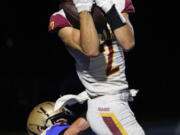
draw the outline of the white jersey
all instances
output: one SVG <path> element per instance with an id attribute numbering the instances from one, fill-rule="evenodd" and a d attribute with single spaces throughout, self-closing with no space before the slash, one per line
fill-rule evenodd
<path id="1" fill-rule="evenodd" d="M 76 70 L 79 77 L 82 83 L 85 87 L 87 91 L 87 92 L 90 96 L 107 95 L 112 94 L 116 94 L 120 93 L 125 90 L 128 89 L 128 83 L 126 79 L 125 70 L 125 61 L 123 51 L 121 47 L 117 42 L 114 37 L 110 29 L 108 23 L 107 26 L 104 30 L 102 34 L 99 35 L 100 43 L 101 53 L 99 56 L 95 57 L 89 57 L 74 49 L 67 46 L 67 48 L 71 55 L 75 58 L 76 64 Z M 68 26 L 69 27 L 73 26 L 66 15 L 66 14 L 62 8 L 59 12 L 57 12 L 51 16 L 50 21 L 49 30 L 52 31 L 56 29 L 56 28 L 60 28 Z M 125 0 L 123 9 L 124 8 L 123 12 L 127 12 L 127 13 L 135 11 L 134 10 L 132 4 L 130 0 Z"/>
<path id="2" fill-rule="evenodd" d="M 85 87 L 88 93 L 92 96 L 103 95 L 116 94 L 126 89 L 128 89 L 128 85 L 125 74 L 125 63 L 124 56 L 122 48 L 119 46 L 115 40 L 112 45 L 107 45 L 103 44 L 102 43 L 103 51 L 99 56 L 95 57 L 88 57 L 78 51 L 74 50 L 75 49 L 68 48 L 69 51 L 76 61 L 76 70 L 79 77 L 82 83 Z"/>

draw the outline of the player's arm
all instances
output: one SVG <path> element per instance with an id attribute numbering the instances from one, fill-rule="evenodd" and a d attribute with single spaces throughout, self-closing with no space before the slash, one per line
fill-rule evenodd
<path id="1" fill-rule="evenodd" d="M 105 0 L 95 0 L 96 3 L 105 13 L 107 21 L 110 25 L 111 28 L 113 32 L 114 33 L 117 40 L 124 50 L 127 51 L 133 48 L 135 40 L 134 39 L 134 34 L 133 29 L 128 18 L 128 14 L 126 13 L 120 13 L 122 12 L 121 10 L 123 9 L 117 9 L 117 8 L 113 0 L 103 1 Z"/>
<path id="2" fill-rule="evenodd" d="M 84 12 L 82 12 L 78 15 L 80 15 L 80 44 L 83 49 L 84 52 L 89 56 L 95 56 L 99 55 L 99 41 L 97 32 L 94 24 L 93 19 L 90 13 L 86 11 Z"/>
<path id="3" fill-rule="evenodd" d="M 96 30 L 94 24 L 91 14 L 88 12 L 81 12 L 80 15 L 80 30 L 72 27 L 66 27 L 62 28 L 58 31 L 58 35 L 64 42 L 66 44 L 73 48 L 78 50 L 85 54 L 85 55 L 90 56 L 97 56 L 99 53 L 99 44 L 98 35 Z"/>
<path id="4" fill-rule="evenodd" d="M 88 129 L 89 127 L 89 125 L 87 121 L 84 117 L 79 117 L 78 119 L 74 121 L 70 127 L 65 131 L 63 135 L 77 135 L 82 132 Z"/>
<path id="5" fill-rule="evenodd" d="M 66 27 L 59 29 L 58 34 L 58 35 L 65 44 L 75 49 L 80 51 L 80 52 L 84 53 L 82 47 L 80 45 L 80 30 L 72 27 Z"/>
<path id="6" fill-rule="evenodd" d="M 126 51 L 127 51 L 133 48 L 135 44 L 134 32 L 133 28 L 131 24 L 128 16 L 130 16 L 126 13 L 122 13 L 122 14 L 126 21 L 126 24 L 124 26 L 117 28 L 113 31 L 119 44 L 121 44 L 122 48 Z"/>
<path id="7" fill-rule="evenodd" d="M 59 30 L 58 34 L 61 39 L 68 45 L 80 51 L 86 55 L 89 56 L 97 56 L 99 53 L 99 44 L 98 35 L 94 24 L 93 19 L 90 12 L 93 4 L 93 0 L 73 0 L 73 2 L 79 14 L 80 20 L 80 30 L 72 28 L 64 28 Z"/>

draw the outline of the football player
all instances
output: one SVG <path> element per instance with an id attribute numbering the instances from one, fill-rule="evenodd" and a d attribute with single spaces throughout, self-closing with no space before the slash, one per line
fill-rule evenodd
<path id="1" fill-rule="evenodd" d="M 27 124 L 27 131 L 29 135 L 76 135 L 80 134 L 89 135 L 93 135 L 94 133 L 89 129 L 89 125 L 87 121 L 83 116 L 86 111 L 87 106 L 86 103 L 87 98 L 82 96 L 82 94 L 80 95 L 70 95 L 70 94 L 62 97 L 57 100 L 56 103 L 49 101 L 41 103 L 35 106 L 31 112 L 28 117 Z"/>
<path id="2" fill-rule="evenodd" d="M 70 54 L 75 58 L 76 64 L 76 70 L 80 79 L 91 99 L 88 100 L 88 104 L 87 119 L 93 131 L 99 135 L 144 135 L 144 131 L 137 121 L 129 106 L 128 102 L 130 97 L 135 95 L 133 93 L 129 88 L 125 72 L 125 65 L 124 52 L 132 49 L 135 43 L 133 27 L 132 26 L 129 19 L 129 13 L 133 13 L 134 9 L 131 0 L 67 0 L 61 4 L 62 9 L 52 15 L 50 19 L 49 27 L 49 31 L 53 32 L 57 32 L 57 34 L 64 43 Z"/>

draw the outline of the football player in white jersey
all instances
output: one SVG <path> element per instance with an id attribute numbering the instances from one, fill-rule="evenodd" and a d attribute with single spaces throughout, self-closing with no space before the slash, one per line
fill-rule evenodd
<path id="1" fill-rule="evenodd" d="M 144 131 L 139 124 L 136 119 L 128 104 L 129 99 L 132 95 L 132 91 L 128 89 L 128 84 L 125 73 L 125 63 L 123 51 L 127 51 L 133 48 L 135 43 L 133 28 L 128 17 L 128 14 L 134 12 L 134 8 L 132 4 L 131 0 L 69 0 L 64 2 L 61 10 L 53 14 L 50 19 L 49 31 L 56 32 L 60 38 L 65 44 L 71 55 L 75 58 L 76 64 L 76 70 L 80 79 L 91 99 L 88 100 L 88 104 L 87 119 L 92 130 L 99 135 L 144 135 Z"/>

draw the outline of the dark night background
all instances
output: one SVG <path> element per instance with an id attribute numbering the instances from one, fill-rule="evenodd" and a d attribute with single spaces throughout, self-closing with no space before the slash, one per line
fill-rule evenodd
<path id="1" fill-rule="evenodd" d="M 74 61 L 65 49 L 62 42 L 54 35 L 48 33 L 48 24 L 50 15 L 54 12 L 58 10 L 58 0 L 38 1 L 17 1 L 7 0 L 1 5 L 3 10 L 1 12 L 1 33 L 2 31 L 0 42 L 0 67 L 1 113 L 1 132 L 10 131 L 25 131 L 26 122 L 28 114 L 35 105 L 48 100 L 54 101 L 58 98 L 60 94 L 72 93 L 76 93 L 83 88 L 78 79 L 73 65 Z M 134 28 L 136 40 L 136 47 L 126 54 L 126 70 L 129 83 L 131 88 L 136 88 L 140 90 L 134 102 L 131 104 L 138 120 L 145 128 L 148 132 L 152 126 L 156 127 L 156 125 L 164 128 L 171 126 L 175 129 L 180 121 L 179 82 L 178 68 L 179 62 L 179 25 L 180 23 L 178 5 L 173 3 L 152 1 L 140 1 L 132 0 L 136 10 L 135 14 L 130 16 Z M 168 135 L 174 135 L 172 133 Z M 151 135 L 156 135 L 152 133 Z"/>

